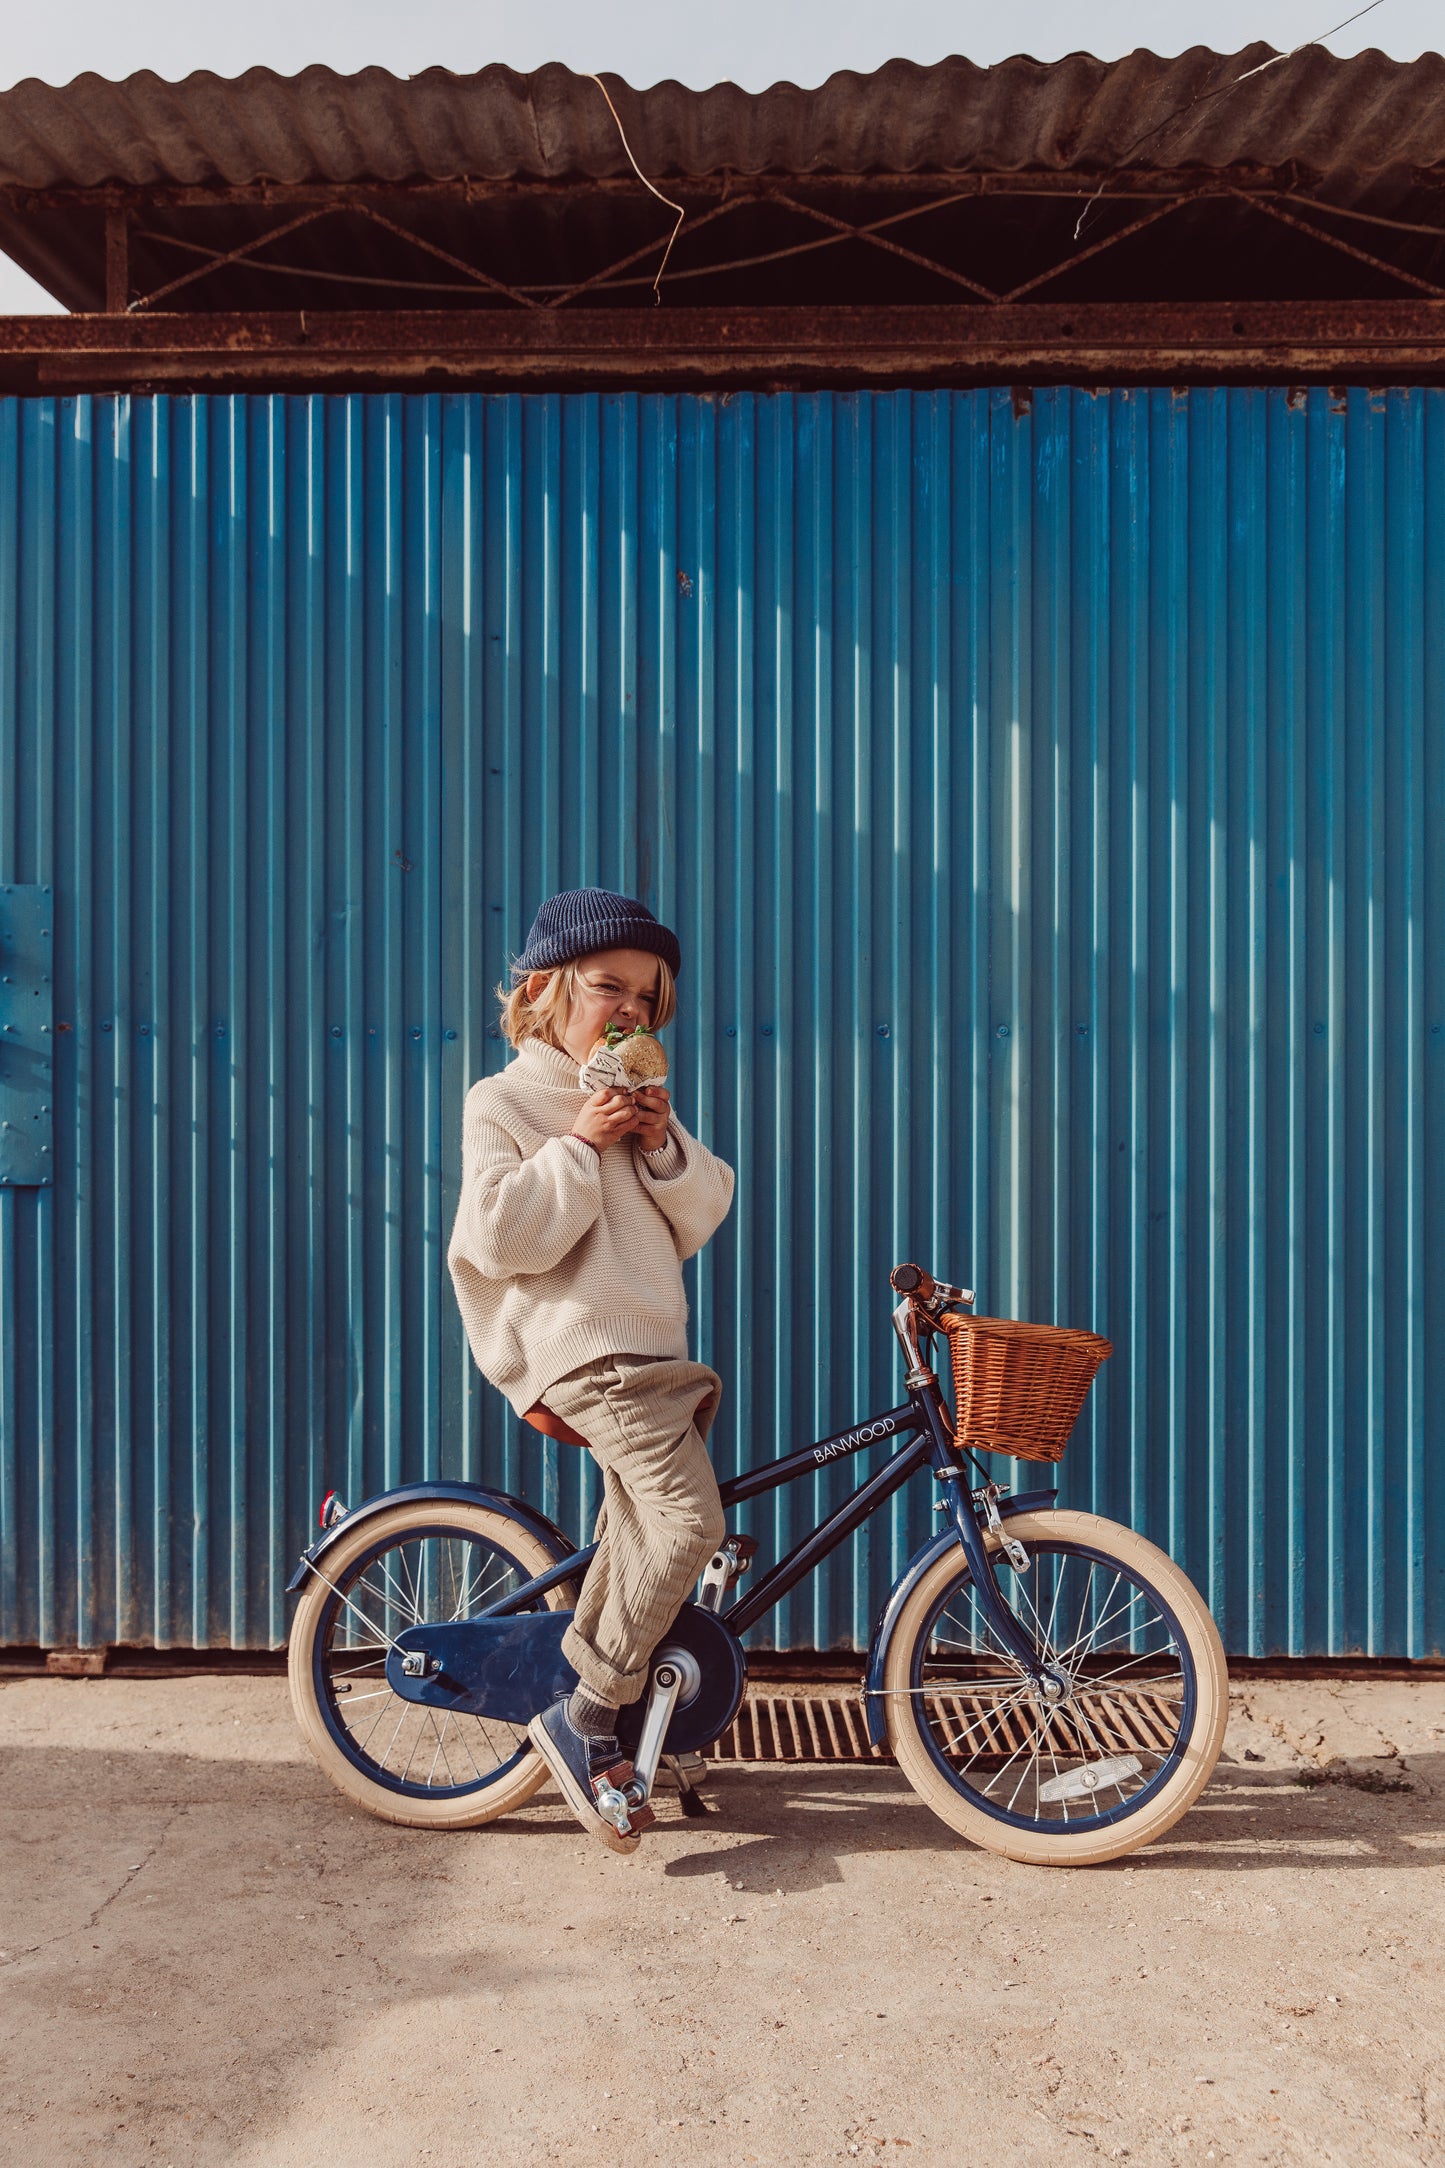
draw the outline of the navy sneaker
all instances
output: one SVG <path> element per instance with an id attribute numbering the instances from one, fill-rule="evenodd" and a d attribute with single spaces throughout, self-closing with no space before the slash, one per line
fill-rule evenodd
<path id="1" fill-rule="evenodd" d="M 551 1770 L 567 1802 L 585 1829 L 619 1853 L 632 1853 L 639 1847 L 641 1831 L 656 1819 L 650 1805 L 629 1809 L 624 1830 L 599 1812 L 598 1793 L 608 1787 L 619 1790 L 634 1779 L 633 1764 L 625 1758 L 616 1737 L 598 1738 L 579 1733 L 571 1722 L 565 1695 L 530 1721 L 527 1734 Z"/>

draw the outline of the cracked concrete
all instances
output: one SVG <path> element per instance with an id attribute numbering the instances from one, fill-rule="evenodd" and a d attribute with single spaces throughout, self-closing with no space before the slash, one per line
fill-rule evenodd
<path id="1" fill-rule="evenodd" d="M 580 2164 L 640 2151 L 672 2168 L 892 2160 L 994 2168 L 1077 2162 L 1436 2163 L 1445 2149 L 1445 1682 L 1245 1682 L 1234 1691 L 1227 1758 L 1197 1809 L 1158 1846 L 1108 1868 L 1072 1874 L 1017 1868 L 972 1849 L 935 1821 L 889 1768 L 728 1768 L 707 1787 L 714 1816 L 686 1823 L 668 1798 L 638 1858 L 621 1862 L 585 1840 L 551 1797 L 493 1829 L 446 1838 L 398 1831 L 353 1811 L 321 1779 L 297 1739 L 279 1680 L 17 1681 L 0 1690 L 4 2153 L 16 2163 L 281 2168 Z"/>
<path id="2" fill-rule="evenodd" d="M 1269 1766 L 1295 1768 L 1322 1781 L 1357 1783 L 1362 1789 L 1417 1789 L 1428 1782 L 1422 1770 L 1431 1757 L 1445 1756 L 1445 1680 L 1436 1687 L 1407 1680 L 1372 1682 L 1349 1680 L 1294 1682 L 1252 1680 L 1232 1689 L 1231 1751 Z"/>

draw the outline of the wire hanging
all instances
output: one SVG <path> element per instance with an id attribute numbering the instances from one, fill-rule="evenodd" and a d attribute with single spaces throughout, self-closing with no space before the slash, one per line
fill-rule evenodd
<path id="1" fill-rule="evenodd" d="M 654 304 L 660 304 L 660 282 L 679 231 L 686 215 L 684 208 L 671 201 L 644 175 L 632 151 L 616 108 L 600 76 L 590 73 L 587 78 L 594 81 L 600 89 L 615 122 L 621 142 L 634 171 L 647 189 L 665 206 L 676 213 L 676 219 L 653 283 Z"/>

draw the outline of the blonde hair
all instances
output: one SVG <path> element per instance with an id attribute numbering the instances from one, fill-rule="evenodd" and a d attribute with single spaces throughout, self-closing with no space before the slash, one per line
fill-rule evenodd
<path id="1" fill-rule="evenodd" d="M 587 958 L 572 959 L 551 969 L 534 1002 L 528 1000 L 525 980 L 511 989 L 500 983 L 494 990 L 501 1004 L 499 1023 L 503 1035 L 516 1050 L 532 1036 L 563 1052 L 561 1033 L 573 1002 L 578 964 Z M 658 979 L 650 1028 L 656 1031 L 671 1021 L 676 1012 L 675 978 L 665 959 L 657 957 Z"/>

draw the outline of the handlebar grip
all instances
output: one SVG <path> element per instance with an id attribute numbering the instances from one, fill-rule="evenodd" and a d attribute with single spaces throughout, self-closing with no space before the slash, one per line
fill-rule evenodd
<path id="1" fill-rule="evenodd" d="M 904 1294 L 920 1294 L 926 1297 L 934 1291 L 934 1282 L 930 1274 L 918 1265 L 911 1263 L 904 1263 L 895 1267 L 890 1274 L 890 1283 L 895 1291 Z"/>

